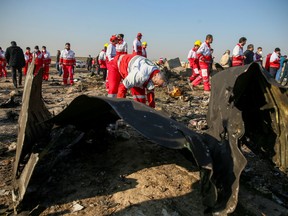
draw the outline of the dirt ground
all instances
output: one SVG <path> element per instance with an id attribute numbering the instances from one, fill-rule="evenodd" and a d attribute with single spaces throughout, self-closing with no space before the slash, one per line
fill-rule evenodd
<path id="1" fill-rule="evenodd" d="M 33 215 L 53 216 L 64 215 L 79 215 L 152 216 L 156 215 L 171 216 L 185 216 L 204 215 L 204 209 L 201 198 L 198 169 L 178 151 L 164 148 L 144 138 L 128 125 L 123 124 L 116 136 L 110 135 L 101 138 L 96 146 L 88 142 L 81 142 L 68 149 L 57 152 L 59 156 L 57 163 L 49 170 L 44 165 L 49 163 L 49 159 L 41 162 L 32 179 L 25 198 L 26 211 L 22 212 L 23 216 L 34 208 Z M 248 165 L 242 174 L 238 205 L 233 215 L 288 215 L 288 184 L 287 175 L 281 172 L 268 161 L 254 154 L 243 145 L 243 151 L 248 161 Z M 165 112 L 191 129 L 201 133 L 205 132 L 207 125 L 205 119 L 209 102 L 209 95 L 203 93 L 202 88 L 191 91 L 184 77 L 176 76 L 171 78 L 171 83 L 180 87 L 185 95 L 172 99 L 167 93 L 167 88 L 156 89 L 156 109 Z M 21 93 L 24 88 L 19 88 L 20 95 L 16 97 L 15 103 L 20 103 L 13 108 L 0 108 L 0 215 L 13 215 L 13 206 L 11 197 L 13 160 L 15 155 L 18 125 L 18 117 L 21 107 Z M 101 76 L 92 76 L 84 69 L 75 69 L 75 85 L 71 87 L 61 85 L 61 79 L 52 68 L 49 81 L 43 83 L 42 96 L 49 111 L 55 115 L 59 113 L 78 95 L 85 94 L 92 96 L 103 96 L 107 94 Z M 57 138 L 69 141 L 77 138 L 81 132 L 71 126 L 63 128 L 56 128 L 52 133 L 64 135 Z M 7 83 L 3 77 L 0 81 L 0 104 L 8 100 L 14 87 L 10 76 Z"/>

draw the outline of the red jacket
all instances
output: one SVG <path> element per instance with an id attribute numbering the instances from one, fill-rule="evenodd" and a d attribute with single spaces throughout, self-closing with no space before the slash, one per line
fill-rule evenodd
<path id="1" fill-rule="evenodd" d="M 270 58 L 272 54 L 273 53 L 269 53 L 266 57 L 265 68 L 268 72 L 269 71 L 270 65 Z"/>
<path id="2" fill-rule="evenodd" d="M 43 55 L 41 51 L 39 50 L 36 52 L 34 52 L 35 65 L 43 65 Z"/>
<path id="3" fill-rule="evenodd" d="M 199 61 L 198 57 L 196 53 L 197 49 L 195 49 L 195 47 L 191 49 L 188 54 L 188 60 L 190 64 L 190 68 L 193 69 L 198 68 L 196 69 L 200 69 L 199 65 Z"/>
<path id="4" fill-rule="evenodd" d="M 279 69 L 280 67 L 280 59 L 279 55 L 275 52 L 273 52 L 271 56 L 269 62 L 270 60 L 270 67 Z"/>

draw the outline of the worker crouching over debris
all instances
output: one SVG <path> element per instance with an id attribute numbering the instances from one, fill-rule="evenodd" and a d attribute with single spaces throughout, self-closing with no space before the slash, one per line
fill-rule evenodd
<path id="1" fill-rule="evenodd" d="M 147 95 L 148 105 L 151 107 L 155 108 L 154 91 L 154 87 L 158 86 L 162 86 L 165 82 L 165 78 L 164 73 L 160 72 L 159 68 L 155 65 L 148 59 L 144 57 L 138 55 L 130 54 L 125 55 L 120 55 L 114 58 L 110 65 L 111 67 L 108 75 L 109 89 L 108 93 L 108 97 L 112 97 L 125 98 L 128 89 L 130 89 L 134 100 L 146 104 L 146 97 Z M 146 95 L 144 94 L 146 90 Z"/>

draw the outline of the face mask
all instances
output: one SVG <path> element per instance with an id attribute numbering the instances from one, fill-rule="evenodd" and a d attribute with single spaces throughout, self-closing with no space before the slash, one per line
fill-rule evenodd
<path id="1" fill-rule="evenodd" d="M 262 55 L 262 51 L 260 51 L 259 54 Z"/>

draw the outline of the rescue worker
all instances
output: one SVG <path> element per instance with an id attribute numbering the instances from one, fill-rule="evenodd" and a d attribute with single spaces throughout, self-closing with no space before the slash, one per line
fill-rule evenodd
<path id="1" fill-rule="evenodd" d="M 36 76 L 37 75 L 39 70 L 43 67 L 43 55 L 41 51 L 39 50 L 39 46 L 36 45 L 34 48 L 34 52 L 33 55 L 35 67 L 34 70 L 34 76 Z"/>
<path id="2" fill-rule="evenodd" d="M 155 108 L 154 87 L 163 85 L 165 81 L 164 75 L 160 71 L 158 67 L 145 57 L 133 54 L 129 54 L 125 55 L 117 55 L 111 63 L 111 67 L 108 76 L 109 82 L 109 86 L 108 97 L 112 97 L 125 98 L 128 89 L 130 89 L 134 100 L 142 103 L 146 104 L 146 97 L 147 95 L 148 104 L 149 106 Z M 123 78 L 122 85 L 120 83 Z M 146 95 L 144 94 L 146 89 Z"/>
<path id="3" fill-rule="evenodd" d="M 191 82 L 195 80 L 199 75 L 200 66 L 199 65 L 199 60 L 196 53 L 200 46 L 201 46 L 202 42 L 200 40 L 196 40 L 198 41 L 195 41 L 194 46 L 189 52 L 187 57 L 190 65 L 190 67 L 192 70 L 192 74 L 189 79 L 189 82 Z"/>
<path id="4" fill-rule="evenodd" d="M 147 42 L 142 42 L 142 56 L 146 58 L 147 58 L 147 51 L 146 50 L 147 46 Z"/>
<path id="5" fill-rule="evenodd" d="M 125 54 L 129 53 L 128 52 L 128 45 L 126 41 L 124 41 L 124 34 L 119 34 L 117 35 L 118 41 L 118 43 L 116 45 L 116 55 Z"/>
<path id="6" fill-rule="evenodd" d="M 133 44 L 133 49 L 132 54 L 142 55 L 142 44 L 141 40 L 142 38 L 142 34 L 140 33 L 138 33 L 136 38 L 134 39 Z"/>
<path id="7" fill-rule="evenodd" d="M 99 54 L 98 59 L 98 63 L 100 68 L 99 69 L 99 73 L 102 72 L 103 76 L 103 80 L 105 81 L 107 76 L 107 72 L 106 57 L 106 51 L 109 44 L 107 43 L 103 45 L 105 46 L 104 47 Z"/>
<path id="8" fill-rule="evenodd" d="M 191 86 L 192 88 L 198 85 L 203 81 L 204 91 L 209 92 L 210 92 L 210 88 L 209 77 L 210 73 L 209 68 L 212 58 L 211 54 L 211 47 L 210 45 L 213 41 L 213 36 L 210 34 L 208 34 L 204 43 L 203 42 L 197 51 L 196 50 L 197 56 L 197 57 L 199 60 L 200 75 L 196 77 L 196 78 L 193 82 L 192 80 Z"/>
<path id="9" fill-rule="evenodd" d="M 42 46 L 43 63 L 44 67 L 43 80 L 48 81 L 49 77 L 49 66 L 51 63 L 51 58 L 50 53 L 46 50 L 46 46 Z"/>
<path id="10" fill-rule="evenodd" d="M 0 77 L 5 77 L 7 81 L 7 74 L 6 65 L 7 63 L 5 58 L 5 54 L 4 50 L 2 50 L 1 46 L 0 49 Z"/>
<path id="11" fill-rule="evenodd" d="M 266 59 L 264 68 L 269 72 L 270 68 L 270 60 L 272 53 L 268 53 L 266 57 Z"/>
<path id="12" fill-rule="evenodd" d="M 280 52 L 280 48 L 277 47 L 272 54 L 269 61 L 270 63 L 269 71 L 273 78 L 275 78 L 277 71 L 280 67 L 280 56 L 281 56 Z"/>
<path id="13" fill-rule="evenodd" d="M 164 61 L 163 57 L 160 57 L 158 63 L 158 65 L 164 65 L 165 62 Z"/>
<path id="14" fill-rule="evenodd" d="M 70 77 L 70 85 L 72 85 L 74 84 L 73 75 L 74 71 L 74 67 L 76 64 L 75 53 L 70 48 L 70 43 L 66 43 L 65 45 L 65 49 L 61 51 L 60 58 L 60 66 L 62 67 L 63 73 L 63 84 L 66 85 L 68 84 L 68 77 Z"/>
<path id="15" fill-rule="evenodd" d="M 244 61 L 245 57 L 244 55 L 243 48 L 246 43 L 247 39 L 245 37 L 241 37 L 239 40 L 239 42 L 234 48 L 232 54 L 232 67 L 236 66 L 240 66 L 244 65 Z"/>
<path id="16" fill-rule="evenodd" d="M 30 50 L 31 50 L 30 47 L 26 47 L 26 50 L 24 54 L 25 60 L 25 65 L 23 69 L 23 72 L 26 77 L 27 73 L 29 67 L 32 62 L 33 58 L 33 55 Z"/>
<path id="17" fill-rule="evenodd" d="M 110 43 L 107 47 L 106 54 L 106 64 L 107 68 L 106 85 L 106 86 L 107 91 L 109 87 L 108 76 L 110 68 L 110 63 L 114 58 L 116 55 L 116 45 L 118 42 L 118 38 L 114 35 L 113 34 L 110 38 Z"/>

